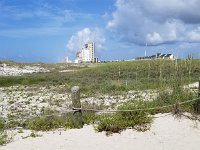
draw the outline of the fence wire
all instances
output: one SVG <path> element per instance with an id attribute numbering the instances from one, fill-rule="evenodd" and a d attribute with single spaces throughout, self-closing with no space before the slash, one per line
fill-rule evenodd
<path id="1" fill-rule="evenodd" d="M 108 109 L 102 110 L 96 109 L 80 108 L 74 108 L 62 111 L 61 113 L 57 113 L 49 114 L 48 115 L 42 114 L 34 116 L 21 116 L 17 119 L 32 119 L 42 117 L 46 117 L 59 116 L 63 116 L 67 114 L 68 113 L 74 113 L 78 111 L 89 111 L 97 113 L 99 112 L 100 113 L 108 113 L 125 112 L 129 112 L 146 111 L 155 110 L 167 108 L 171 107 L 175 107 L 177 105 L 181 105 L 185 104 L 199 100 L 200 100 L 200 98 L 196 98 L 191 100 L 181 102 L 168 105 L 155 107 L 145 108 L 141 108 L 129 110 L 123 110 L 125 109 L 119 110 Z M 5 118 L 0 116 L 0 119 L 2 119 L 6 121 L 9 119 L 7 118 Z"/>
<path id="2" fill-rule="evenodd" d="M 195 98 L 197 99 L 194 99 L 178 103 L 176 103 L 168 105 L 155 107 L 140 109 L 124 110 L 110 110 L 112 109 L 108 110 L 101 110 L 95 109 L 79 108 L 73 108 L 73 110 L 80 111 L 88 111 L 101 112 L 105 112 L 107 113 L 112 112 L 110 113 L 115 112 L 129 112 L 144 111 L 155 110 L 165 108 L 172 107 L 177 105 L 181 105 L 195 101 L 199 100 L 200 98 Z"/>

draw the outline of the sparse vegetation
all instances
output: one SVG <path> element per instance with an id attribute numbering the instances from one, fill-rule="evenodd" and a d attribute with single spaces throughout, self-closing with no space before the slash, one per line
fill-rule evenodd
<path id="1" fill-rule="evenodd" d="M 176 84 L 184 84 L 189 83 L 195 81 L 199 78 L 200 68 L 200 60 L 181 60 L 177 61 L 159 60 L 150 60 L 148 61 L 119 62 L 108 63 L 99 65 L 95 67 L 79 67 L 77 71 L 64 73 L 55 72 L 29 75 L 17 77 L 0 77 L 0 86 L 23 85 L 30 85 L 34 84 L 45 85 L 66 85 L 69 91 L 71 86 L 75 85 L 79 85 L 85 94 L 90 95 L 98 92 L 101 93 L 108 93 L 120 91 L 126 91 L 135 89 L 139 90 L 150 89 L 154 89 L 162 87 L 169 87 L 173 82 L 179 82 Z M 179 77 L 179 80 L 176 78 Z M 47 66 L 50 67 L 50 65 Z"/>
<path id="2" fill-rule="evenodd" d="M 23 137 L 21 138 L 25 139 L 30 137 L 34 138 L 43 136 L 39 134 L 38 134 L 34 131 L 33 130 L 30 134 L 30 135 Z"/>
<path id="3" fill-rule="evenodd" d="M 157 98 L 150 101 L 142 101 L 140 95 L 130 100 L 122 103 L 113 104 L 112 108 L 120 110 L 135 109 L 140 109 L 166 106 L 167 105 L 174 105 L 171 107 L 160 108 L 153 110 L 129 112 L 118 112 L 110 114 L 97 114 L 94 112 L 83 112 L 83 120 L 84 124 L 94 124 L 97 131 L 106 131 L 107 134 L 120 132 L 128 128 L 135 129 L 139 131 L 145 131 L 149 129 L 152 121 L 152 115 L 159 113 L 173 112 L 176 115 L 185 112 L 195 113 L 195 102 L 191 102 L 186 104 L 180 105 L 178 103 L 196 98 L 197 93 L 191 91 L 183 88 L 184 85 L 198 80 L 200 72 L 200 60 L 183 60 L 177 61 L 155 60 L 149 61 L 117 62 L 98 65 L 94 67 L 86 67 L 88 66 L 77 67 L 75 72 L 60 73 L 54 69 L 60 65 L 48 65 L 49 69 L 53 71 L 50 73 L 35 74 L 16 77 L 0 77 L 0 86 L 25 85 L 29 86 L 35 84 L 39 87 L 44 85 L 47 87 L 62 85 L 66 90 L 67 93 L 73 85 L 80 85 L 83 97 L 93 96 L 98 93 L 105 94 L 117 94 L 132 90 L 160 89 Z M 43 107 L 41 108 L 33 108 L 38 110 L 44 115 L 49 115 L 46 117 L 44 116 L 26 120 L 25 122 L 20 122 L 17 114 L 8 114 L 9 119 L 6 125 L 7 128 L 11 128 L 17 126 L 37 131 L 47 131 L 59 128 L 76 128 L 70 113 L 60 117 L 52 114 L 58 112 L 47 107 Z M 47 103 L 51 106 L 61 107 L 64 102 L 61 97 L 57 99 L 55 98 L 51 97 L 41 101 L 41 103 Z M 6 136 L 0 121 L 0 144 L 6 143 Z M 83 108 L 92 108 L 92 104 L 84 103 Z M 94 107 L 101 109 L 104 108 L 103 102 Z M 11 104 L 15 103 L 14 99 L 7 102 Z M 32 102 L 31 101 L 24 102 L 28 105 Z M 55 92 L 62 92 L 55 88 Z"/>
<path id="4" fill-rule="evenodd" d="M 24 124 L 26 124 L 26 128 L 33 130 L 40 131 L 47 131 L 52 130 L 57 128 L 61 128 L 65 126 L 67 127 L 65 128 L 74 128 L 73 124 L 70 119 L 66 118 L 59 117 L 55 116 L 50 116 L 48 117 L 44 117 L 38 118 L 27 120 L 28 121 Z"/>
<path id="5" fill-rule="evenodd" d="M 0 145 L 3 145 L 7 143 L 7 134 L 5 130 L 5 125 L 4 121 L 0 119 Z"/>
<path id="6" fill-rule="evenodd" d="M 102 116 L 97 122 L 97 126 L 96 127 L 97 131 L 105 131 L 108 133 L 107 134 L 115 132 L 119 132 L 125 129 L 130 128 L 136 129 L 138 131 L 144 131 L 148 130 L 152 121 L 152 115 L 159 113 L 167 113 L 171 112 L 175 114 L 176 115 L 180 115 L 180 113 L 187 112 L 194 114 L 195 112 L 194 106 L 195 102 L 187 103 L 183 105 L 179 106 L 175 105 L 174 104 L 182 102 L 196 98 L 196 97 L 193 92 L 189 91 L 186 91 L 179 87 L 175 88 L 172 92 L 160 92 L 158 98 L 152 101 L 141 101 L 135 100 L 133 99 L 126 102 L 124 102 L 117 108 L 120 110 L 128 110 L 143 109 L 147 109 L 146 111 L 124 112 L 119 112 Z M 164 106 L 168 106 L 169 105 L 173 105 L 175 106 L 160 108 L 160 107 Z M 148 108 L 159 108 L 153 110 L 148 110 Z"/>
<path id="7" fill-rule="evenodd" d="M 69 129 L 74 128 L 78 128 L 73 121 L 72 115 L 73 114 L 69 113 L 65 115 L 60 117 L 59 116 L 55 116 L 41 117 L 28 120 L 25 123 L 25 127 L 28 129 L 39 131 L 47 131 L 52 130 L 58 128 L 64 128 Z M 83 121 L 85 124 L 89 124 L 93 122 L 95 119 L 95 115 L 91 113 L 83 113 Z"/>
<path id="8" fill-rule="evenodd" d="M 100 116 L 100 119 L 97 121 L 96 130 L 100 132 L 102 131 L 106 131 L 107 134 L 113 133 L 117 133 L 128 128 L 137 129 L 135 130 L 142 131 L 146 131 L 150 126 L 151 121 L 152 123 L 152 118 L 148 112 L 140 111 L 136 111 L 134 112 L 119 112 L 111 114 L 108 114 Z M 131 110 L 139 108 L 144 108 L 144 106 L 142 103 L 135 101 L 132 103 L 125 103 L 118 108 L 120 110 Z"/>
<path id="9" fill-rule="evenodd" d="M 20 129 L 19 128 L 18 133 L 24 133 L 23 130 L 24 129 Z"/>
<path id="10" fill-rule="evenodd" d="M 4 131 L 0 131 L 0 145 L 3 145 L 7 143 L 7 133 Z"/>

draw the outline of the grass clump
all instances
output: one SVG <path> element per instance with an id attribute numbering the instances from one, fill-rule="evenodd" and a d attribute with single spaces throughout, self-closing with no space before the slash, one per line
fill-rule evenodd
<path id="1" fill-rule="evenodd" d="M 171 84 L 176 82 L 176 78 L 179 77 L 181 85 L 186 84 L 197 81 L 199 77 L 200 69 L 200 60 L 178 60 L 174 61 L 164 60 L 154 60 L 144 61 L 140 61 L 120 62 L 114 62 L 110 63 L 100 64 L 94 67 L 84 67 L 74 72 L 70 72 L 62 73 L 53 71 L 49 73 L 34 74 L 21 76 L 17 77 L 0 77 L 0 86 L 26 85 L 39 85 L 43 86 L 54 85 L 64 85 L 67 83 L 66 87 L 69 91 L 71 86 L 77 85 L 81 87 L 83 93 L 89 95 L 93 95 L 96 93 L 103 93 L 122 92 L 132 90 L 141 90 L 163 88 L 168 88 Z"/>
<path id="2" fill-rule="evenodd" d="M 86 124 L 94 124 L 98 118 L 98 117 L 95 113 L 91 111 L 92 112 L 83 112 L 82 115 L 83 123 Z"/>
<path id="3" fill-rule="evenodd" d="M 28 120 L 25 122 L 25 126 L 28 130 L 29 129 L 37 131 L 46 131 L 53 130 L 59 128 L 64 128 L 68 129 L 75 128 L 81 128 L 74 122 L 72 114 L 73 115 L 74 114 L 69 113 L 63 116 L 52 116 L 36 118 Z M 94 113 L 86 112 L 82 114 L 83 118 L 83 123 L 85 124 L 89 124 L 94 122 L 96 118 L 95 114 Z"/>
<path id="4" fill-rule="evenodd" d="M 3 145 L 7 143 L 7 133 L 4 131 L 0 131 L 0 145 Z"/>
<path id="5" fill-rule="evenodd" d="M 73 124 L 72 120 L 67 117 L 50 116 L 46 117 L 44 117 L 31 119 L 26 122 L 25 124 L 26 128 L 37 131 L 47 131 L 55 129 L 64 127 L 67 128 L 75 128 L 74 124 Z"/>
<path id="6" fill-rule="evenodd" d="M 25 139 L 30 137 L 34 138 L 39 137 L 43 136 L 42 135 L 35 133 L 37 132 L 32 131 L 30 134 L 31 135 L 29 135 L 21 138 Z"/>
<path id="7" fill-rule="evenodd" d="M 130 100 L 121 104 L 118 108 L 118 110 L 132 110 L 143 109 L 141 110 L 130 112 L 125 111 L 123 112 L 116 112 L 116 113 L 99 116 L 99 120 L 97 122 L 96 130 L 100 132 L 105 130 L 107 134 L 112 133 L 117 133 L 128 128 L 136 129 L 138 131 L 145 131 L 149 129 L 152 122 L 152 115 L 154 115 L 158 113 L 167 113 L 171 112 L 176 115 L 180 115 L 184 112 L 189 112 L 193 114 L 195 113 L 195 111 L 194 107 L 195 101 L 187 103 L 180 105 L 179 103 L 194 99 L 196 98 L 195 93 L 192 92 L 184 89 L 179 86 L 178 86 L 171 91 L 164 91 L 160 92 L 156 100 L 150 101 L 146 101 Z M 149 109 L 151 108 L 156 108 L 154 109 Z M 170 107 L 165 107 L 165 106 L 169 106 Z"/>
<path id="8" fill-rule="evenodd" d="M 119 112 L 111 114 L 107 114 L 102 116 L 99 116 L 99 120 L 97 121 L 96 130 L 100 132 L 105 131 L 106 131 L 107 134 L 114 133 L 118 133 L 128 128 L 136 129 L 138 131 L 144 131 L 148 130 L 152 121 L 152 117 L 147 113 L 143 111 L 137 111 L 133 112 Z M 124 103 L 120 106 L 117 108 L 120 110 L 132 110 L 140 108 L 144 108 L 143 102 L 136 101 L 132 101 L 132 103 Z"/>
<path id="9" fill-rule="evenodd" d="M 4 131 L 5 125 L 4 121 L 0 119 L 0 145 L 2 145 L 6 144 L 8 139 L 7 138 L 7 134 L 5 130 Z"/>
<path id="10" fill-rule="evenodd" d="M 178 104 L 180 103 L 197 98 L 194 92 L 192 92 L 188 90 L 186 90 L 180 87 L 177 87 L 173 89 L 174 90 L 170 92 L 168 91 L 161 91 L 158 96 L 155 100 L 151 102 L 147 102 L 148 107 L 161 107 L 171 105 L 175 105 L 172 107 L 168 107 L 155 110 L 150 110 L 151 114 L 161 113 L 165 113 L 172 112 L 176 114 L 178 108 L 179 106 L 179 110 L 180 108 L 182 112 L 186 112 L 195 113 L 195 109 L 194 108 L 195 101 L 187 103 L 180 105 Z"/>
<path id="11" fill-rule="evenodd" d="M 19 129 L 17 133 L 24 133 L 23 129 Z"/>

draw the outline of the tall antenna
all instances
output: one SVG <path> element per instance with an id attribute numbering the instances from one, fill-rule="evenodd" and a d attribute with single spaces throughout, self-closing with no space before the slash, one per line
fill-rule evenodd
<path id="1" fill-rule="evenodd" d="M 146 42 L 145 53 L 145 58 L 147 56 L 146 47 L 147 49 L 147 44 Z"/>

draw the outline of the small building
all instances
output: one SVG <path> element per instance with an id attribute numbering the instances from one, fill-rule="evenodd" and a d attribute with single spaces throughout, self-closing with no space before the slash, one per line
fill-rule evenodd
<path id="1" fill-rule="evenodd" d="M 72 62 L 67 56 L 64 61 L 66 63 L 72 63 Z"/>
<path id="2" fill-rule="evenodd" d="M 174 55 L 172 54 L 167 54 L 165 57 L 165 59 L 174 60 L 176 59 Z"/>
<path id="3" fill-rule="evenodd" d="M 142 57 L 138 57 L 135 59 L 140 60 L 146 60 L 159 59 L 171 60 L 175 60 L 176 59 L 174 55 L 172 54 L 166 54 L 158 53 L 155 55 L 148 56 Z"/>

